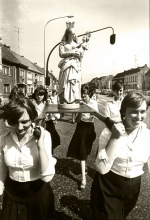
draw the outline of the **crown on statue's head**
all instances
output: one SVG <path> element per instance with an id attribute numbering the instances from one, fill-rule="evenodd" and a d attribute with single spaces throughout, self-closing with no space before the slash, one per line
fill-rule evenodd
<path id="1" fill-rule="evenodd" d="M 70 21 L 66 22 L 66 27 L 69 28 L 73 28 L 75 23 L 76 22 L 68 22 Z"/>

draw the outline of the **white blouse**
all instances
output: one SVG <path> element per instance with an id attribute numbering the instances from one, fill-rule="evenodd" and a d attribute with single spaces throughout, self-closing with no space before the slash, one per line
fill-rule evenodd
<path id="1" fill-rule="evenodd" d="M 104 174 L 110 171 L 110 170 L 115 173 L 121 176 L 123 176 L 129 178 L 133 178 L 141 175 L 144 173 L 143 170 L 144 163 L 148 162 L 149 169 L 150 171 L 150 131 L 146 126 L 144 122 L 142 127 L 136 129 L 130 134 L 129 135 L 126 133 L 119 138 L 117 145 L 115 153 L 114 151 L 114 156 L 112 160 L 109 160 L 105 148 L 111 136 L 111 132 L 106 128 L 103 130 L 99 138 L 99 147 L 97 156 L 96 161 L 96 167 L 98 171 L 102 174 Z"/>
<path id="2" fill-rule="evenodd" d="M 89 113 L 82 113 L 81 120 L 85 122 L 94 122 L 94 116 Z M 90 99 L 88 103 L 87 104 L 88 106 L 92 108 L 96 111 L 99 112 L 98 107 L 97 101 Z"/>
<path id="3" fill-rule="evenodd" d="M 116 101 L 114 99 L 111 101 L 106 102 L 105 111 L 105 116 L 108 117 L 112 118 L 113 119 L 117 119 L 121 121 L 120 111 L 121 105 L 123 98 L 119 101 L 120 100 Z"/>
<path id="4" fill-rule="evenodd" d="M 47 182 L 51 180 L 51 175 L 55 175 L 55 169 L 56 159 L 52 157 L 51 148 L 51 138 L 49 132 L 45 130 L 44 144 L 45 150 L 49 159 L 49 164 L 45 172 L 44 173 L 40 173 L 39 161 L 39 154 L 38 152 L 36 140 L 33 134 L 26 134 L 23 139 L 19 142 L 16 134 L 14 130 L 10 130 L 12 131 L 9 133 L 2 134 L 0 137 L 0 195 L 2 195 L 4 187 L 4 183 L 8 168 L 10 178 L 16 181 L 23 182 L 36 180 L 40 178 L 44 181 Z"/>
<path id="5" fill-rule="evenodd" d="M 41 116 L 39 115 L 41 115 L 46 103 L 44 102 L 39 103 L 41 104 L 37 104 L 35 100 L 32 100 L 33 103 L 35 107 L 39 117 Z"/>

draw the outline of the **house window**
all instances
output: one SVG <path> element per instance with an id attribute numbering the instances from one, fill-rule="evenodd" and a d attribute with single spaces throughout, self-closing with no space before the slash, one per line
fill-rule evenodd
<path id="1" fill-rule="evenodd" d="M 25 77 L 25 71 L 24 70 L 20 70 L 20 77 Z"/>
<path id="2" fill-rule="evenodd" d="M 31 72 L 27 72 L 27 79 L 31 79 L 32 81 L 32 73 Z"/>
<path id="3" fill-rule="evenodd" d="M 11 92 L 11 85 L 9 84 L 4 84 L 4 94 L 7 94 Z"/>
<path id="4" fill-rule="evenodd" d="M 11 75 L 10 72 L 10 67 L 6 66 L 3 66 L 3 74 L 6 75 Z"/>
<path id="5" fill-rule="evenodd" d="M 39 75 L 37 75 L 37 81 L 39 81 Z"/>
<path id="6" fill-rule="evenodd" d="M 138 80 L 138 76 L 136 76 L 136 81 L 135 79 L 136 83 Z"/>
<path id="7" fill-rule="evenodd" d="M 16 67 L 13 68 L 14 77 L 14 81 L 16 84 L 17 80 Z"/>

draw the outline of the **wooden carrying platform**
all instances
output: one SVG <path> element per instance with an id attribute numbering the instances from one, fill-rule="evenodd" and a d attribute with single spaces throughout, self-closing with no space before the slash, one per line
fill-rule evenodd
<path id="1" fill-rule="evenodd" d="M 66 109 L 60 108 L 59 109 L 58 104 L 47 104 L 44 109 L 43 114 L 45 115 L 47 113 L 90 113 L 94 112 L 94 109 L 93 109 L 85 104 L 80 104 L 79 108 L 73 109 Z"/>
<path id="2" fill-rule="evenodd" d="M 58 104 L 47 104 L 43 110 L 42 115 L 41 113 L 40 119 L 44 119 L 47 114 L 56 113 L 61 113 L 59 114 L 66 113 L 93 113 L 94 116 L 100 120 L 105 123 L 106 119 L 106 117 L 101 114 L 98 112 L 97 112 L 92 108 L 85 104 L 81 104 L 80 103 L 79 108 L 73 109 L 68 109 L 60 108 L 59 109 Z M 111 123 L 111 127 L 112 129 L 112 125 Z M 109 123 L 110 125 L 110 122 Z"/>

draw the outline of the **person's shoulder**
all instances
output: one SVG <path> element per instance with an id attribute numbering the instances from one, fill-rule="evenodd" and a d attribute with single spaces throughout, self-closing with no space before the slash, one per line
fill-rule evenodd
<path id="1" fill-rule="evenodd" d="M 91 104 L 97 104 L 97 101 L 96 100 L 91 98 L 90 101 Z"/>
<path id="2" fill-rule="evenodd" d="M 9 136 L 7 135 L 11 135 L 10 134 L 12 130 L 12 129 L 8 127 L 8 128 L 5 129 L 4 132 L 3 131 L 0 135 L 1 138 L 7 138 Z"/>
<path id="3" fill-rule="evenodd" d="M 109 106 L 113 105 L 113 100 L 110 100 L 106 101 L 106 105 L 105 103 L 106 107 Z"/>

